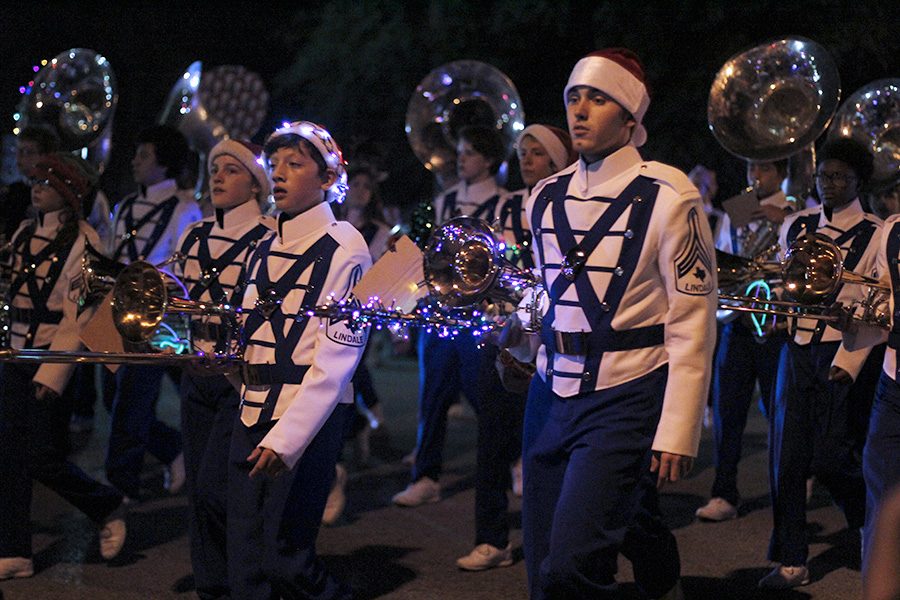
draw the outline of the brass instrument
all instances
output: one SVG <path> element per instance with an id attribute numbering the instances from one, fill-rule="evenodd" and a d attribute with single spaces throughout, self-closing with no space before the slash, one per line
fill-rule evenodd
<path id="1" fill-rule="evenodd" d="M 459 130 L 468 125 L 483 125 L 496 129 L 503 137 L 508 154 L 512 152 L 516 137 L 524 128 L 524 114 L 519 94 L 510 78 L 490 64 L 471 60 L 460 60 L 439 66 L 426 75 L 416 88 L 408 104 L 405 129 L 414 154 L 430 170 L 438 174 L 455 169 L 456 149 Z"/>
<path id="2" fill-rule="evenodd" d="M 749 161 L 772 161 L 788 158 L 788 194 L 802 198 L 811 187 L 815 164 L 813 144 L 828 125 L 836 109 L 840 93 L 839 75 L 833 60 L 825 49 L 814 41 L 797 37 L 769 41 L 733 56 L 724 64 L 715 77 L 709 93 L 708 118 L 710 130 L 722 147 L 739 158 Z M 741 298 L 755 312 L 762 300 L 744 294 L 754 281 L 765 281 L 767 286 L 774 286 L 781 278 L 780 266 L 773 261 L 779 250 L 777 246 L 779 226 L 766 220 L 734 250 L 746 261 L 717 252 L 720 287 L 720 308 L 740 312 L 734 299 Z M 788 303 L 783 316 L 796 316 L 797 303 Z M 780 306 L 780 300 L 765 300 L 766 305 Z M 764 334 L 770 333 L 775 321 L 770 322 Z"/>
<path id="3" fill-rule="evenodd" d="M 427 243 L 424 254 L 424 269 L 426 282 L 433 297 L 439 304 L 456 308 L 478 304 L 483 300 L 518 303 L 527 288 L 533 287 L 539 282 L 531 272 L 517 268 L 506 258 L 489 224 L 481 219 L 470 217 L 457 217 L 449 220 L 437 229 Z"/>
<path id="4" fill-rule="evenodd" d="M 111 305 L 114 325 L 126 347 L 134 351 L 116 352 L 59 352 L 44 350 L 6 348 L 0 351 L 0 361 L 64 363 L 139 364 L 197 364 L 224 371 L 242 360 L 238 318 L 241 308 L 190 300 L 182 283 L 172 275 L 144 261 L 138 261 L 122 267 L 112 286 L 108 287 L 110 275 L 107 271 L 100 273 L 95 270 L 84 277 L 90 278 L 90 289 L 81 292 L 86 299 L 111 292 Z M 190 341 L 190 327 L 189 316 L 220 317 L 229 333 L 225 352 L 218 354 L 194 353 Z"/>
<path id="5" fill-rule="evenodd" d="M 22 128 L 31 124 L 46 124 L 56 131 L 60 137 L 63 151 L 78 151 L 102 173 L 111 151 L 111 139 L 112 125 L 118 99 L 114 73 L 107 59 L 93 50 L 82 48 L 72 48 L 59 54 L 38 71 L 34 78 L 30 93 L 24 95 L 18 107 L 18 127 Z"/>
<path id="6" fill-rule="evenodd" d="M 829 138 L 844 137 L 851 137 L 862 143 L 872 154 L 874 159 L 874 171 L 871 183 L 872 189 L 879 189 L 896 183 L 900 172 L 900 78 L 878 80 L 868 84 L 855 92 L 839 108 L 828 134 Z"/>
<path id="7" fill-rule="evenodd" d="M 529 314 L 524 324 L 526 330 L 539 330 L 542 302 L 546 295 L 539 278 L 529 271 L 520 269 L 506 259 L 505 254 L 490 225 L 484 220 L 472 217 L 455 217 L 436 229 L 429 239 L 423 257 L 423 266 L 425 281 L 429 289 L 428 306 L 411 313 L 401 312 L 370 299 L 322 305 L 308 311 L 307 315 L 349 320 L 353 324 L 364 326 L 370 324 L 437 328 L 452 333 L 464 328 L 485 332 L 498 327 L 502 322 L 483 318 L 477 308 L 483 301 L 518 304 L 523 298 L 529 298 Z"/>
<path id="8" fill-rule="evenodd" d="M 721 145 L 732 154 L 746 160 L 771 161 L 789 158 L 786 194 L 803 199 L 811 189 L 815 169 L 814 142 L 827 127 L 835 112 L 840 95 L 840 79 L 835 63 L 824 47 L 811 40 L 800 37 L 773 40 L 751 48 L 730 58 L 717 73 L 710 90 L 708 106 L 708 120 L 711 131 Z"/>
<path id="9" fill-rule="evenodd" d="M 846 319 L 858 320 L 870 325 L 885 328 L 890 328 L 890 315 L 886 309 L 891 287 L 876 279 L 844 269 L 841 249 L 829 238 L 820 234 L 808 234 L 797 239 L 790 247 L 781 264 L 781 278 L 786 293 L 793 301 L 760 301 L 742 296 L 720 294 L 720 307 L 735 311 L 778 316 L 804 318 L 838 323 Z M 825 304 L 841 284 L 865 285 L 869 288 L 865 299 L 840 309 L 841 314 Z M 752 269 L 752 263 L 746 266 Z"/>
<path id="10" fill-rule="evenodd" d="M 260 128 L 268 110 L 269 95 L 260 76 L 240 65 L 222 65 L 204 72 L 202 61 L 194 61 L 171 89 L 165 105 L 158 119 L 159 123 L 173 126 L 183 134 L 191 147 L 199 156 L 198 178 L 195 194 L 198 198 L 204 193 L 207 167 L 206 162 L 209 152 L 215 144 L 227 138 L 250 139 Z"/>

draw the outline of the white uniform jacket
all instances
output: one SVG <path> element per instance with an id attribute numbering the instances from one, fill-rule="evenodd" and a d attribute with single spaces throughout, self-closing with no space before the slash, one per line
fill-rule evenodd
<path id="1" fill-rule="evenodd" d="M 250 370 L 270 365 L 274 372 L 288 375 L 281 380 L 296 381 L 290 373 L 302 373 L 300 383 L 278 383 L 279 374 L 271 383 L 256 384 L 246 378 L 242 390 L 241 420 L 247 427 L 273 420 L 278 422 L 258 445 L 275 451 L 290 468 L 294 466 L 339 402 L 353 403 L 353 394 L 349 383 L 364 349 L 367 337 L 367 330 L 350 330 L 345 322 L 306 316 L 305 308 L 345 298 L 372 262 L 363 237 L 350 223 L 336 220 L 329 204 L 322 203 L 291 219 L 279 218 L 276 231 L 270 233 L 260 242 L 249 264 L 250 277 L 244 299 L 246 348 L 244 358 Z"/>
<path id="2" fill-rule="evenodd" d="M 724 252 L 750 258 L 755 258 L 744 254 L 745 249 L 740 247 L 739 241 L 750 234 L 754 234 L 767 222 L 763 219 L 757 219 L 739 228 L 732 228 L 729 215 L 722 210 L 719 218 L 715 240 L 715 247 Z M 788 201 L 783 191 L 779 191 L 759 201 L 760 206 L 772 205 L 784 209 L 792 208 L 794 204 Z"/>
<path id="3" fill-rule="evenodd" d="M 463 180 L 434 199 L 435 219 L 435 225 L 439 225 L 458 214 L 462 216 L 475 216 L 488 220 L 492 219 L 495 206 L 501 195 L 505 194 L 506 190 L 498 185 L 492 176 L 483 181 L 468 186 Z"/>
<path id="4" fill-rule="evenodd" d="M 537 356 L 537 372 L 562 397 L 608 388 L 636 379 L 668 363 L 668 381 L 653 449 L 693 457 L 698 451 L 701 419 L 707 396 L 715 337 L 716 267 L 711 234 L 697 190 L 681 171 L 663 164 L 643 161 L 635 146 L 623 147 L 602 161 L 589 165 L 581 160 L 535 186 L 525 210 L 534 238 L 536 259 L 551 297 L 556 286 L 564 290 L 550 312 L 543 317 L 542 343 Z M 547 343 L 558 333 L 573 338 L 572 332 L 591 332 L 588 354 L 565 353 L 557 346 L 550 364 Z M 582 270 L 570 283 L 562 273 L 567 254 L 593 239 L 597 246 L 589 252 Z"/>
<path id="5" fill-rule="evenodd" d="M 508 192 L 499 199 L 494 213 L 493 222 L 498 223 L 501 230 L 506 258 L 516 266 L 529 269 L 534 267 L 533 247 L 531 232 L 527 222 L 525 208 L 530 192 L 526 187 L 516 191 Z"/>
<path id="6" fill-rule="evenodd" d="M 179 197 L 175 180 L 168 179 L 148 187 L 141 193 L 131 195 L 122 200 L 116 207 L 112 228 L 114 234 L 108 249 L 109 255 L 115 260 L 126 263 L 136 260 L 144 260 L 153 264 L 159 264 L 170 258 L 177 249 L 177 243 L 182 233 L 188 225 L 203 218 L 196 200 Z"/>
<path id="7" fill-rule="evenodd" d="M 221 304 L 242 305 L 247 262 L 263 235 L 270 231 L 260 221 L 261 213 L 258 203 L 253 199 L 229 210 L 215 209 L 214 215 L 187 226 L 176 247 L 186 257 L 179 265 L 178 274 L 188 290 L 191 299 Z M 218 317 L 211 317 L 203 320 L 214 327 L 192 327 L 194 347 L 207 353 L 215 350 L 216 342 L 215 327 L 220 321 Z M 200 323 L 199 317 L 194 317 L 195 325 Z"/>
<path id="8" fill-rule="evenodd" d="M 788 216 L 782 225 L 780 233 L 780 246 L 784 253 L 796 239 L 806 232 L 814 232 L 827 236 L 841 248 L 846 269 L 867 276 L 876 276 L 876 258 L 882 222 L 878 217 L 864 211 L 858 198 L 851 203 L 829 215 L 822 205 L 806 209 Z M 801 318 L 789 320 L 788 326 L 794 342 L 801 346 L 814 342 L 830 342 L 843 340 L 841 332 L 822 321 Z M 855 379 L 861 370 L 871 348 L 865 347 L 851 351 L 843 342 L 831 364 L 846 371 Z M 836 297 L 829 301 L 840 301 L 846 306 L 866 296 L 864 286 L 852 284 L 842 284 Z"/>
<path id="9" fill-rule="evenodd" d="M 63 251 L 47 249 L 61 231 L 60 210 L 42 215 L 38 220 L 25 220 L 11 240 L 14 251 L 10 294 L 14 294 L 10 303 L 10 343 L 13 348 L 48 348 L 53 351 L 75 352 L 81 349 L 77 319 L 77 305 L 74 298 L 81 281 L 82 265 L 86 241 L 94 247 L 99 247 L 100 241 L 95 231 L 84 221 L 79 222 L 78 234 L 66 256 Z M 74 368 L 74 364 L 60 364 L 42 363 L 33 380 L 47 386 L 59 394 L 63 392 Z M 34 314 L 35 304 L 30 293 L 33 289 L 46 297 L 46 320 Z M 47 295 L 43 289 L 49 277 L 57 277 L 51 291 Z M 34 316 L 41 322 L 32 333 L 28 325 Z M 36 227 L 25 249 L 25 238 L 32 227 Z M 31 258 L 26 264 L 25 258 Z"/>

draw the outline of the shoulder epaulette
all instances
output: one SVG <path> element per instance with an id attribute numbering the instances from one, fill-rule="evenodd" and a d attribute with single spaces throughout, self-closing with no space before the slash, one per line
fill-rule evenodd
<path id="1" fill-rule="evenodd" d="M 654 161 L 641 163 L 639 174 L 654 179 L 657 183 L 672 188 L 675 192 L 681 196 L 699 196 L 699 192 L 684 172 L 672 166 Z"/>

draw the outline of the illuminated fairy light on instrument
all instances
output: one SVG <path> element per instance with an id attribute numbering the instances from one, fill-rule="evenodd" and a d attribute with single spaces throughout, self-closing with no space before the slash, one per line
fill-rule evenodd
<path id="1" fill-rule="evenodd" d="M 170 349 L 176 354 L 182 354 L 188 351 L 191 346 L 190 341 L 185 339 L 178 335 L 174 329 L 165 323 L 161 323 L 152 340 L 152 345 L 162 351 L 166 351 Z"/>
<path id="2" fill-rule="evenodd" d="M 746 289 L 744 295 L 748 297 L 765 300 L 771 300 L 773 296 L 771 286 L 764 280 L 757 280 L 750 283 Z M 767 314 L 751 313 L 750 316 L 757 336 L 764 337 L 766 334 L 765 328 L 771 315 L 772 327 L 776 319 L 774 315 Z M 769 303 L 763 303 L 764 310 L 770 308 Z"/>
<path id="3" fill-rule="evenodd" d="M 379 298 L 374 297 L 364 304 L 353 298 L 347 300 L 337 301 L 329 296 L 327 303 L 305 311 L 305 316 L 326 318 L 336 321 L 346 321 L 351 329 L 370 327 L 380 330 L 386 327 L 390 330 L 396 332 L 412 327 L 423 328 L 427 333 L 435 332 L 442 338 L 455 337 L 466 331 L 476 337 L 480 337 L 503 325 L 490 319 L 478 309 L 454 310 L 446 310 L 427 304 L 419 306 L 412 312 L 404 312 L 383 304 Z"/>

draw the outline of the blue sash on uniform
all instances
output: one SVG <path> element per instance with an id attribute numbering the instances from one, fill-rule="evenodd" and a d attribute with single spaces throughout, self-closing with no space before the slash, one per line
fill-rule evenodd
<path id="1" fill-rule="evenodd" d="M 572 175 L 568 174 L 545 186 L 532 211 L 532 225 L 541 262 L 544 281 L 547 282 L 547 265 L 544 257 L 542 236 L 548 232 L 540 230 L 546 208 L 551 207 L 553 219 L 553 229 L 563 257 L 578 245 L 589 258 L 604 237 L 615 234 L 609 231 L 622 214 L 631 207 L 620 253 L 616 266 L 599 268 L 614 273 L 601 302 L 584 268 L 571 281 L 560 272 L 548 289 L 549 308 L 542 320 L 542 339 L 545 345 L 548 363 L 547 377 L 548 385 L 553 376 L 581 378 L 580 393 L 595 391 L 600 363 L 605 352 L 656 346 L 664 343 L 664 324 L 659 324 L 622 331 L 613 330 L 611 323 L 637 264 L 646 234 L 647 225 L 652 214 L 659 187 L 652 179 L 642 176 L 635 178 L 617 198 L 594 197 L 586 199 L 574 198 L 566 194 Z M 578 301 L 591 326 L 584 343 L 585 370 L 582 374 L 556 373 L 552 368 L 554 355 L 557 351 L 554 328 L 555 311 L 564 293 L 572 285 L 576 286 Z M 576 244 L 576 239 L 565 210 L 565 202 L 567 198 L 583 201 L 605 202 L 609 205 L 580 243 Z"/>
<path id="2" fill-rule="evenodd" d="M 113 260 L 118 260 L 126 249 L 129 259 L 132 263 L 142 257 L 147 257 L 161 238 L 171 218 L 178 203 L 178 199 L 175 195 L 155 206 L 136 223 L 133 219 L 133 212 L 136 196 L 132 196 L 123 201 L 125 204 L 122 209 L 126 229 L 125 236 L 113 254 Z M 160 212 L 160 217 L 145 244 L 143 250 L 139 253 L 136 246 L 137 237 L 142 227 L 149 222 Z"/>
<path id="3" fill-rule="evenodd" d="M 253 344 L 273 348 L 275 352 L 275 363 L 265 367 L 265 374 L 260 369 L 260 365 L 248 365 L 247 372 L 267 378 L 265 385 L 270 385 L 265 401 L 260 403 L 244 399 L 242 404 L 261 409 L 258 423 L 270 421 L 284 384 L 301 384 L 309 365 L 294 365 L 293 352 L 310 321 L 304 311 L 317 305 L 331 266 L 331 261 L 339 243 L 326 233 L 306 251 L 292 260 L 291 266 L 277 281 L 272 282 L 269 276 L 268 259 L 274 236 L 268 238 L 259 245 L 250 262 L 248 272 L 252 274 L 256 263 L 260 265 L 254 279 L 259 299 L 274 294 L 275 298 L 283 299 L 294 288 L 303 272 L 312 265 L 312 271 L 309 281 L 304 287 L 305 294 L 296 314 L 293 318 L 286 336 L 284 332 L 287 317 L 283 312 L 281 303 L 267 316 L 258 308 L 249 313 L 244 326 L 243 334 L 245 345 L 249 345 L 252 335 L 266 322 L 270 323 L 275 342 L 252 341 Z M 253 381 L 244 383 L 253 386 Z"/>
<path id="4" fill-rule="evenodd" d="M 874 222 L 864 219 L 832 240 L 839 247 L 850 241 L 850 247 L 843 259 L 843 270 L 853 271 L 865 252 L 877 228 Z M 789 246 L 804 232 L 811 234 L 818 230 L 819 212 L 797 218 L 788 231 L 786 240 Z M 811 341 L 811 343 L 820 343 L 824 335 L 828 322 L 820 319 L 816 324 Z M 839 283 L 830 296 L 822 301 L 826 305 L 834 302 L 843 288 L 844 283 Z M 798 328 L 798 319 L 792 319 L 790 329 L 791 338 L 795 335 Z"/>
<path id="5" fill-rule="evenodd" d="M 38 328 L 42 324 L 59 324 L 64 316 L 61 311 L 48 310 L 47 303 L 67 261 L 77 237 L 65 244 L 59 242 L 59 232 L 38 254 L 31 254 L 30 243 L 36 229 L 36 223 L 32 223 L 18 238 L 15 247 L 16 253 L 21 256 L 22 269 L 12 282 L 7 292 L 7 300 L 10 304 L 10 317 L 13 321 L 28 324 L 24 348 L 31 348 Z M 12 307 L 11 303 L 24 285 L 27 289 L 33 308 L 27 309 Z M 48 271 L 40 287 L 36 273 L 39 267 L 48 260 L 52 261 Z"/>

